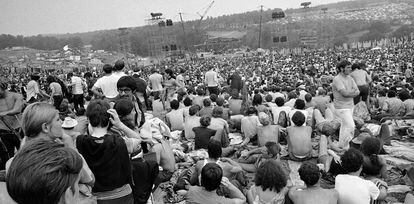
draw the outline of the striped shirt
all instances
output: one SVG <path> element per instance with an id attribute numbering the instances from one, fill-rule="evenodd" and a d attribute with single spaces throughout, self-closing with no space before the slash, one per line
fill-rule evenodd
<path id="1" fill-rule="evenodd" d="M 83 82 L 81 78 L 76 76 L 72 76 L 71 80 L 71 84 L 73 84 L 72 89 L 72 94 L 76 95 L 83 94 Z"/>

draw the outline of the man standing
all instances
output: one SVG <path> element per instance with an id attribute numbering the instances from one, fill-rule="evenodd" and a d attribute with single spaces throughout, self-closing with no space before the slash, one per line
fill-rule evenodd
<path id="1" fill-rule="evenodd" d="M 336 116 L 341 120 L 341 124 L 339 138 L 339 147 L 345 149 L 349 149 L 349 142 L 353 139 L 355 126 L 353 118 L 353 114 L 354 104 L 353 98 L 359 95 L 360 92 L 354 80 L 350 75 L 351 69 L 351 63 L 345 59 L 337 64 L 338 74 L 333 80 L 332 87 L 334 98 L 334 106 L 336 110 Z"/>
<path id="2" fill-rule="evenodd" d="M 125 66 L 124 61 L 120 60 L 117 60 L 115 63 L 114 67 L 113 68 L 113 72 L 112 74 L 116 80 L 118 80 L 122 77 L 127 75 L 122 71 Z"/>
<path id="3" fill-rule="evenodd" d="M 7 91 L 7 85 L 5 82 L 1 82 L 0 85 L 0 137 L 2 141 L 6 147 L 8 154 L 11 158 L 14 154 L 14 148 L 18 149 L 20 145 L 20 140 L 18 139 L 17 130 L 20 126 L 20 125 L 17 119 L 17 115 L 21 112 L 23 105 L 23 98 L 20 94 Z M 2 161 L 9 158 L 0 158 L 0 169 L 4 169 L 4 165 L 6 161 Z"/>
<path id="4" fill-rule="evenodd" d="M 150 106 L 147 93 L 147 82 L 143 79 L 141 77 L 141 71 L 139 67 L 136 67 L 132 70 L 134 71 L 132 75 L 132 76 L 136 82 L 137 86 L 136 95 L 141 102 L 143 102 L 143 111 L 145 112 Z"/>
<path id="5" fill-rule="evenodd" d="M 183 92 L 185 92 L 186 91 L 185 86 L 185 80 L 183 74 L 185 73 L 185 69 L 183 68 L 180 69 L 180 73 L 181 74 L 177 75 L 176 80 L 177 83 L 179 87 L 178 87 L 177 91 L 178 93 Z"/>
<path id="6" fill-rule="evenodd" d="M 156 92 L 160 92 L 159 93 L 160 96 L 162 91 L 163 91 L 163 85 L 162 87 L 163 80 L 163 76 L 161 74 L 160 75 L 158 71 L 155 67 L 151 69 L 151 73 L 153 73 L 148 77 L 149 81 L 150 89 L 152 93 Z"/>
<path id="7" fill-rule="evenodd" d="M 97 97 L 100 98 L 105 98 L 111 102 L 113 102 L 115 97 L 118 95 L 117 87 L 117 83 L 119 79 L 119 78 L 115 77 L 112 74 L 113 67 L 109 64 L 105 64 L 103 67 L 103 72 L 104 70 L 105 75 L 97 80 L 94 85 L 93 84 L 92 90 Z"/>
<path id="8" fill-rule="evenodd" d="M 354 104 L 357 104 L 361 100 L 367 103 L 368 103 L 369 89 L 369 85 L 372 81 L 371 77 L 369 75 L 366 71 L 362 69 L 363 67 L 364 69 L 365 65 L 364 63 L 354 63 L 352 66 L 352 73 L 350 74 L 351 76 L 354 80 L 357 85 L 360 92 L 360 94 L 355 97 L 354 100 Z"/>
<path id="9" fill-rule="evenodd" d="M 205 77 L 205 83 L 207 86 L 211 96 L 211 94 L 214 94 L 219 95 L 219 91 L 218 86 L 219 85 L 218 81 L 218 77 L 217 72 L 214 71 L 214 66 L 211 66 L 208 72 L 206 72 Z"/>
<path id="10" fill-rule="evenodd" d="M 237 73 L 240 71 L 239 68 L 236 68 L 236 70 L 232 72 L 234 73 L 228 78 L 227 82 L 230 86 L 230 93 L 233 93 L 233 90 L 237 90 L 238 93 L 240 93 L 241 88 L 242 90 L 243 83 L 242 85 L 242 80 L 239 74 Z"/>
<path id="11" fill-rule="evenodd" d="M 84 103 L 84 95 L 83 88 L 86 87 L 86 84 L 80 77 L 76 76 L 75 77 L 73 73 L 68 73 L 67 77 L 70 79 L 70 83 L 68 86 L 72 87 L 72 90 L 74 107 L 76 111 L 81 107 L 83 107 Z"/>

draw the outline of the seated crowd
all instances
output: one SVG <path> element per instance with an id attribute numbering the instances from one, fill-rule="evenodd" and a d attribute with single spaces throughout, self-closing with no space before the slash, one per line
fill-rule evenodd
<path id="1" fill-rule="evenodd" d="M 388 186 L 387 164 L 380 154 L 391 135 L 383 134 L 388 126 L 381 124 L 387 117 L 411 115 L 414 108 L 412 102 L 414 91 L 404 87 L 394 87 L 377 97 L 365 93 L 365 85 L 351 74 L 351 67 L 359 69 L 362 63 L 343 60 L 338 63 L 336 76 L 330 86 L 308 87 L 300 83 L 293 89 L 273 85 L 247 90 L 245 82 L 239 87 L 220 87 L 212 85 L 209 78 L 213 68 L 206 73 L 205 86 L 191 87 L 182 85 L 179 77 L 173 76 L 173 71 L 167 68 L 165 79 L 155 69 L 149 80 L 149 85 L 143 89 L 135 76 L 121 75 L 108 93 L 106 84 L 100 79 L 92 90 L 97 93 L 83 106 L 72 108 L 70 103 L 59 97 L 55 97 L 59 104 L 31 101 L 24 109 L 21 118 L 21 134 L 14 135 L 18 141 L 4 140 L 7 155 L 0 157 L 4 174 L 0 183 L 0 203 L 38 204 L 49 203 L 97 203 L 104 204 L 121 203 L 126 204 L 154 202 L 153 197 L 164 182 L 171 182 L 174 192 L 183 197 L 187 203 L 219 203 L 280 204 L 284 203 L 307 204 L 365 204 L 386 202 Z M 21 112 L 23 105 L 21 98 L 8 91 L 7 84 L 2 83 L 0 87 L 0 100 L 13 100 L 11 111 Z M 286 164 L 288 160 L 301 163 L 297 172 L 304 185 L 292 184 L 291 171 Z M 364 123 L 376 123 L 381 128 L 379 136 L 365 131 Z M 412 184 L 414 177 L 414 168 L 407 172 L 407 185 Z M 104 70 L 108 81 L 112 81 L 111 66 L 105 65 Z M 412 196 L 407 194 L 406 203 L 414 202 Z M 114 72 L 122 70 L 117 62 L 113 68 Z M 176 179 L 172 179 L 179 168 L 179 174 Z M 250 186 L 248 175 L 254 177 Z M 160 90 L 155 84 L 163 82 Z M 322 178 L 329 185 L 321 185 Z M 371 79 L 365 75 L 368 85 Z M 363 118 L 364 111 L 369 118 Z M 196 157 L 189 156 L 198 153 Z M 53 86 L 60 86 L 55 82 Z M 200 156 L 204 152 L 208 155 Z"/>

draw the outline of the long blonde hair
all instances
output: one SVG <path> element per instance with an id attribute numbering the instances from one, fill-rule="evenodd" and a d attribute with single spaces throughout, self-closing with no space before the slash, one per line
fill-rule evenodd
<path id="1" fill-rule="evenodd" d="M 39 102 L 28 105 L 25 109 L 22 116 L 22 128 L 24 133 L 26 137 L 32 138 L 37 137 L 42 131 L 42 125 L 45 123 L 50 123 L 58 113 L 54 106 L 50 104 L 42 102 Z"/>

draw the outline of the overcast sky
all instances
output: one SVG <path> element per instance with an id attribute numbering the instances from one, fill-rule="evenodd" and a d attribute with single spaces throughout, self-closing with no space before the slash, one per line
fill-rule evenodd
<path id="1" fill-rule="evenodd" d="M 0 0 L 0 34 L 27 35 L 47 34 L 56 33 L 70 33 L 119 28 L 120 27 L 132 27 L 144 25 L 149 17 L 151 12 L 159 12 L 163 13 L 165 18 L 170 18 L 174 21 L 179 21 L 179 12 L 183 13 L 183 20 L 191 20 L 199 18 L 197 12 L 202 14 L 213 0 L 103 0 Z M 277 8 L 296 8 L 300 7 L 300 3 L 308 0 L 215 0 L 215 3 L 206 15 L 214 17 L 227 14 L 239 13 L 247 11 L 258 10 L 262 4 L 265 10 Z M 341 1 L 342 0 L 311 0 L 313 6 Z"/>

